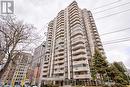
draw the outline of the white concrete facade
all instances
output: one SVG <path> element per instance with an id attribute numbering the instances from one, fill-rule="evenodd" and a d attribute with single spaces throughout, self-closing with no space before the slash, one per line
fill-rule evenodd
<path id="1" fill-rule="evenodd" d="M 76 80 L 74 81 L 81 80 L 86 81 L 90 79 L 91 79 L 90 67 L 91 63 L 90 64 L 93 54 L 94 54 L 94 50 L 95 46 L 97 48 L 104 54 L 104 52 L 101 41 L 98 34 L 94 20 L 90 11 L 86 10 L 87 9 L 82 10 L 78 7 L 77 2 L 74 1 L 74 2 L 69 5 L 65 10 L 61 10 L 58 14 L 48 25 L 48 31 L 46 47 L 45 54 L 45 58 L 43 64 L 43 72 L 42 76 L 44 84 L 45 83 L 47 83 L 51 81 L 55 84 L 64 84 L 66 80 Z"/>

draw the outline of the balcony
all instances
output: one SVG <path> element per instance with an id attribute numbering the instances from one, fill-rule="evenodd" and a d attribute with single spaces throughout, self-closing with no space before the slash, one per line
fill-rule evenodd
<path id="1" fill-rule="evenodd" d="M 58 71 L 54 71 L 54 74 L 64 73 L 64 70 L 56 70 Z"/>
<path id="2" fill-rule="evenodd" d="M 47 72 L 43 72 L 42 75 L 47 75 L 49 73 Z"/>
<path id="3" fill-rule="evenodd" d="M 43 71 L 48 71 L 48 68 L 43 68 Z"/>
<path id="4" fill-rule="evenodd" d="M 61 32 L 57 34 L 56 37 L 57 39 L 57 37 L 64 36 L 64 32 Z"/>
<path id="5" fill-rule="evenodd" d="M 99 37 L 98 39 L 96 39 L 97 42 L 101 42 L 100 41 Z"/>
<path id="6" fill-rule="evenodd" d="M 54 61 L 54 64 L 64 63 L 64 60 L 57 60 L 59 61 Z"/>
<path id="7" fill-rule="evenodd" d="M 65 31 L 59 31 L 61 32 L 57 32 L 56 35 L 57 36 L 65 33 L 63 32 Z"/>
<path id="8" fill-rule="evenodd" d="M 96 32 L 94 32 L 95 36 L 99 34 Z"/>
<path id="9" fill-rule="evenodd" d="M 97 35 L 94 37 L 97 39 L 99 39 L 99 36 Z"/>
<path id="10" fill-rule="evenodd" d="M 60 56 L 55 57 L 55 59 L 64 59 L 64 55 Z"/>
<path id="11" fill-rule="evenodd" d="M 70 27 L 72 27 L 76 25 L 80 25 L 81 27 L 81 23 L 80 20 L 77 20 L 70 24 Z"/>
<path id="12" fill-rule="evenodd" d="M 73 27 L 77 26 L 81 26 L 81 23 L 79 22 L 74 23 L 76 22 L 73 23 L 75 24 L 71 24 L 70 27 L 70 28 Z"/>
<path id="13" fill-rule="evenodd" d="M 63 48 L 64 50 L 64 45 L 62 45 L 56 44 L 55 49 L 62 49 Z"/>
<path id="14" fill-rule="evenodd" d="M 79 31 L 75 32 L 74 31 L 71 35 L 71 38 L 73 38 L 77 36 L 83 37 L 81 36 L 83 36 L 83 32 Z"/>
<path id="15" fill-rule="evenodd" d="M 57 55 L 64 54 L 64 51 L 59 52 L 59 51 L 54 54 Z"/>
<path id="16" fill-rule="evenodd" d="M 74 60 L 80 59 L 83 58 L 81 59 L 86 59 L 87 56 L 82 54 L 76 56 L 72 56 L 73 61 Z"/>
<path id="17" fill-rule="evenodd" d="M 54 69 L 64 68 L 64 64 L 60 65 L 54 65 Z M 64 70 L 63 69 L 63 71 L 64 71 Z"/>
<path id="18" fill-rule="evenodd" d="M 103 50 L 103 47 L 102 46 L 98 46 L 99 50 Z"/>
<path id="19" fill-rule="evenodd" d="M 92 77 L 88 74 L 84 74 L 82 75 L 74 75 L 74 79 L 81 79 L 90 78 Z"/>
<path id="20" fill-rule="evenodd" d="M 82 48 L 85 48 L 84 44 L 77 44 L 79 45 L 72 46 L 72 50 L 74 51 L 74 50 Z"/>
<path id="21" fill-rule="evenodd" d="M 72 51 L 72 54 L 84 53 L 86 53 L 85 49 L 79 49 L 75 51 Z"/>
<path id="22" fill-rule="evenodd" d="M 48 64 L 50 62 L 48 61 L 44 61 L 44 64 Z"/>
<path id="23" fill-rule="evenodd" d="M 79 16 L 76 15 L 74 16 L 70 19 L 70 24 L 73 24 L 75 21 L 79 21 L 80 23 L 80 20 Z"/>
<path id="24" fill-rule="evenodd" d="M 45 64 L 42 66 L 47 67 L 48 67 L 48 64 L 43 63 Z"/>
<path id="25" fill-rule="evenodd" d="M 59 34 L 61 35 L 56 36 L 56 39 L 64 37 L 64 34 Z"/>
<path id="26" fill-rule="evenodd" d="M 59 28 L 56 33 L 56 34 L 60 32 L 64 32 L 64 28 Z"/>
<path id="27" fill-rule="evenodd" d="M 73 46 L 75 46 L 82 43 L 83 44 L 84 44 L 84 40 L 82 39 L 78 39 L 76 40 L 75 41 L 73 40 L 71 44 Z"/>
<path id="28" fill-rule="evenodd" d="M 102 46 L 101 42 L 98 42 L 97 44 L 98 46 Z"/>
<path id="29" fill-rule="evenodd" d="M 80 60 L 78 61 L 73 61 L 73 65 L 82 64 L 88 64 L 88 62 L 84 60 Z M 82 68 L 82 67 L 81 66 L 81 68 Z"/>
<path id="30" fill-rule="evenodd" d="M 72 37 L 74 35 L 78 33 L 84 34 L 82 33 L 84 32 L 80 29 L 72 29 L 71 34 Z"/>
<path id="31" fill-rule="evenodd" d="M 55 53 L 58 52 L 59 52 L 63 51 L 64 53 L 64 47 L 60 47 L 60 46 L 56 48 L 55 49 Z"/>
<path id="32" fill-rule="evenodd" d="M 58 40 L 57 42 L 56 40 L 56 45 L 61 45 L 62 44 L 63 45 L 64 44 L 64 40 Z"/>
<path id="33" fill-rule="evenodd" d="M 71 13 L 79 11 L 77 10 L 79 9 L 75 6 L 74 6 L 70 9 L 69 10 L 69 15 Z"/>

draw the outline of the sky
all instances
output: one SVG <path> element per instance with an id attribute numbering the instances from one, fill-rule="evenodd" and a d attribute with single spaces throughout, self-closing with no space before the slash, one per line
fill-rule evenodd
<path id="1" fill-rule="evenodd" d="M 130 29 L 124 31 L 108 34 L 104 34 L 111 32 L 127 28 L 130 28 L 130 1 L 128 0 L 76 0 L 78 4 L 78 5 L 81 9 L 85 8 L 91 11 L 95 20 L 98 31 L 101 38 L 101 40 L 104 45 L 103 45 L 107 58 L 107 60 L 111 63 L 114 61 L 122 61 L 125 65 L 126 67 L 130 69 Z M 44 39 L 45 41 L 45 34 L 43 33 L 47 32 L 47 25 L 49 21 L 50 21 L 56 17 L 58 12 L 61 10 L 66 8 L 73 0 L 14 0 L 15 5 L 15 9 L 14 10 L 16 15 L 19 19 L 24 21 L 25 23 L 34 24 L 34 25 L 37 29 L 34 32 L 42 37 L 41 44 Z M 129 37 L 129 41 L 121 42 L 119 43 L 107 44 L 105 44 L 109 42 L 112 43 L 112 41 L 117 41 L 117 39 L 127 38 L 128 37 Z"/>

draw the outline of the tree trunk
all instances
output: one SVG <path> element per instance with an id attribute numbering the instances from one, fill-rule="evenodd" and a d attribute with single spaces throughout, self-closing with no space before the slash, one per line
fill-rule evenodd
<path id="1" fill-rule="evenodd" d="M 1 79 L 4 73 L 5 73 L 9 66 L 10 61 L 11 61 L 10 55 L 9 53 L 7 61 L 4 66 L 0 71 L 0 79 Z"/>

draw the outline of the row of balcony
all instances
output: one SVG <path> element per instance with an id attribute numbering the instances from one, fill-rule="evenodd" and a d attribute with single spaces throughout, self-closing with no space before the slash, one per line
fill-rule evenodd
<path id="1" fill-rule="evenodd" d="M 72 23 L 70 23 L 70 28 L 76 25 L 80 25 L 81 27 L 81 23 L 80 20 L 76 19 L 77 20 Z"/>
<path id="2" fill-rule="evenodd" d="M 60 56 L 55 57 L 55 59 L 64 59 L 64 55 Z"/>
<path id="3" fill-rule="evenodd" d="M 73 76 L 75 80 L 76 79 L 81 79 L 90 78 L 92 77 L 88 74 L 84 74 L 82 75 L 75 75 Z"/>
<path id="4" fill-rule="evenodd" d="M 78 7 L 76 5 L 69 8 L 69 13 L 71 13 L 76 10 L 77 11 L 78 11 Z"/>
<path id="5" fill-rule="evenodd" d="M 72 54 L 84 53 L 86 52 L 85 49 L 79 49 L 75 51 L 72 51 Z"/>
<path id="6" fill-rule="evenodd" d="M 85 59 L 87 56 L 84 54 L 78 54 L 80 55 L 72 56 L 72 57 L 73 60 L 82 59 L 80 58 Z"/>
<path id="7" fill-rule="evenodd" d="M 64 19 L 60 20 L 59 21 L 58 23 L 57 21 L 57 28 L 62 25 L 64 25 Z"/>
<path id="8" fill-rule="evenodd" d="M 68 21 L 70 22 L 70 25 L 72 25 L 76 23 L 76 22 L 80 23 L 80 20 L 78 16 L 77 17 L 75 16 L 72 20 Z"/>
<path id="9" fill-rule="evenodd" d="M 64 60 L 56 60 L 58 61 L 54 61 L 54 64 L 64 63 Z"/>
<path id="10" fill-rule="evenodd" d="M 63 63 L 62 65 L 54 65 L 54 69 L 60 68 L 64 68 L 65 67 Z"/>
<path id="11" fill-rule="evenodd" d="M 76 11 L 75 11 L 71 13 L 70 12 L 69 17 L 70 19 L 68 20 L 71 20 L 75 18 L 73 17 L 78 17 L 79 19 L 79 13 Z"/>
<path id="12" fill-rule="evenodd" d="M 64 53 L 64 51 L 60 51 L 62 52 L 56 52 L 55 55 L 65 54 Z"/>
<path id="13" fill-rule="evenodd" d="M 57 22 L 61 20 L 62 19 L 64 19 L 64 14 L 62 15 L 58 15 L 57 18 L 58 21 Z"/>
<path id="14" fill-rule="evenodd" d="M 47 72 L 43 72 L 42 75 L 47 75 L 49 73 Z"/>
<path id="15" fill-rule="evenodd" d="M 58 33 L 63 31 L 64 33 L 64 28 L 59 28 L 58 30 L 57 28 L 56 34 L 58 34 Z"/>
<path id="16" fill-rule="evenodd" d="M 64 70 L 56 70 L 58 71 L 54 71 L 54 74 L 64 73 Z"/>
<path id="17" fill-rule="evenodd" d="M 76 31 L 82 31 L 82 30 L 81 26 L 74 26 L 76 27 L 71 27 L 70 30 L 71 34 L 72 33 Z"/>
<path id="18" fill-rule="evenodd" d="M 43 71 L 48 71 L 48 68 L 43 68 Z"/>
<path id="19" fill-rule="evenodd" d="M 84 60 L 80 60 L 78 61 L 73 61 L 73 65 L 82 64 L 87 64 L 88 62 Z M 81 66 L 81 68 L 82 68 L 82 67 Z"/>
<path id="20" fill-rule="evenodd" d="M 71 34 L 71 38 L 73 38 L 79 35 L 82 36 L 83 36 L 83 32 L 81 31 L 76 31 L 72 33 Z"/>
<path id="21" fill-rule="evenodd" d="M 84 44 L 84 40 L 82 39 L 76 39 L 78 40 L 73 41 L 75 40 L 71 41 L 71 46 L 75 46 L 79 44 Z"/>
<path id="22" fill-rule="evenodd" d="M 83 49 L 84 48 L 85 50 L 85 47 L 83 43 L 79 43 L 81 44 L 78 44 L 74 46 L 72 46 L 72 50 L 74 51 L 79 49 Z"/>
<path id="23" fill-rule="evenodd" d="M 77 2 L 75 1 L 69 5 L 69 7 L 70 9 L 76 6 L 78 7 Z"/>
<path id="24" fill-rule="evenodd" d="M 72 37 L 76 38 L 76 36 L 79 37 L 76 35 L 80 34 L 78 35 L 83 35 L 83 31 L 76 29 L 78 30 L 76 30 L 72 32 L 71 33 L 71 37 Z M 81 37 L 82 37 L 83 36 L 81 36 Z M 71 38 L 71 39 L 72 39 L 73 38 Z"/>
<path id="25" fill-rule="evenodd" d="M 61 35 L 57 35 L 56 38 L 56 39 L 64 37 L 64 34 L 59 34 Z"/>
<path id="26" fill-rule="evenodd" d="M 56 26 L 58 28 L 65 25 L 63 24 L 65 23 L 61 23 Z"/>
<path id="27" fill-rule="evenodd" d="M 70 29 L 77 26 L 81 26 L 81 24 L 77 22 L 76 23 L 72 25 L 71 23 L 70 28 Z"/>
<path id="28" fill-rule="evenodd" d="M 86 71 L 90 70 L 86 67 L 79 67 L 77 68 L 73 68 L 73 72 L 77 72 Z"/>
<path id="29" fill-rule="evenodd" d="M 62 32 L 58 32 L 56 35 L 56 37 L 62 35 L 63 34 L 64 36 L 64 31 L 60 31 Z"/>

